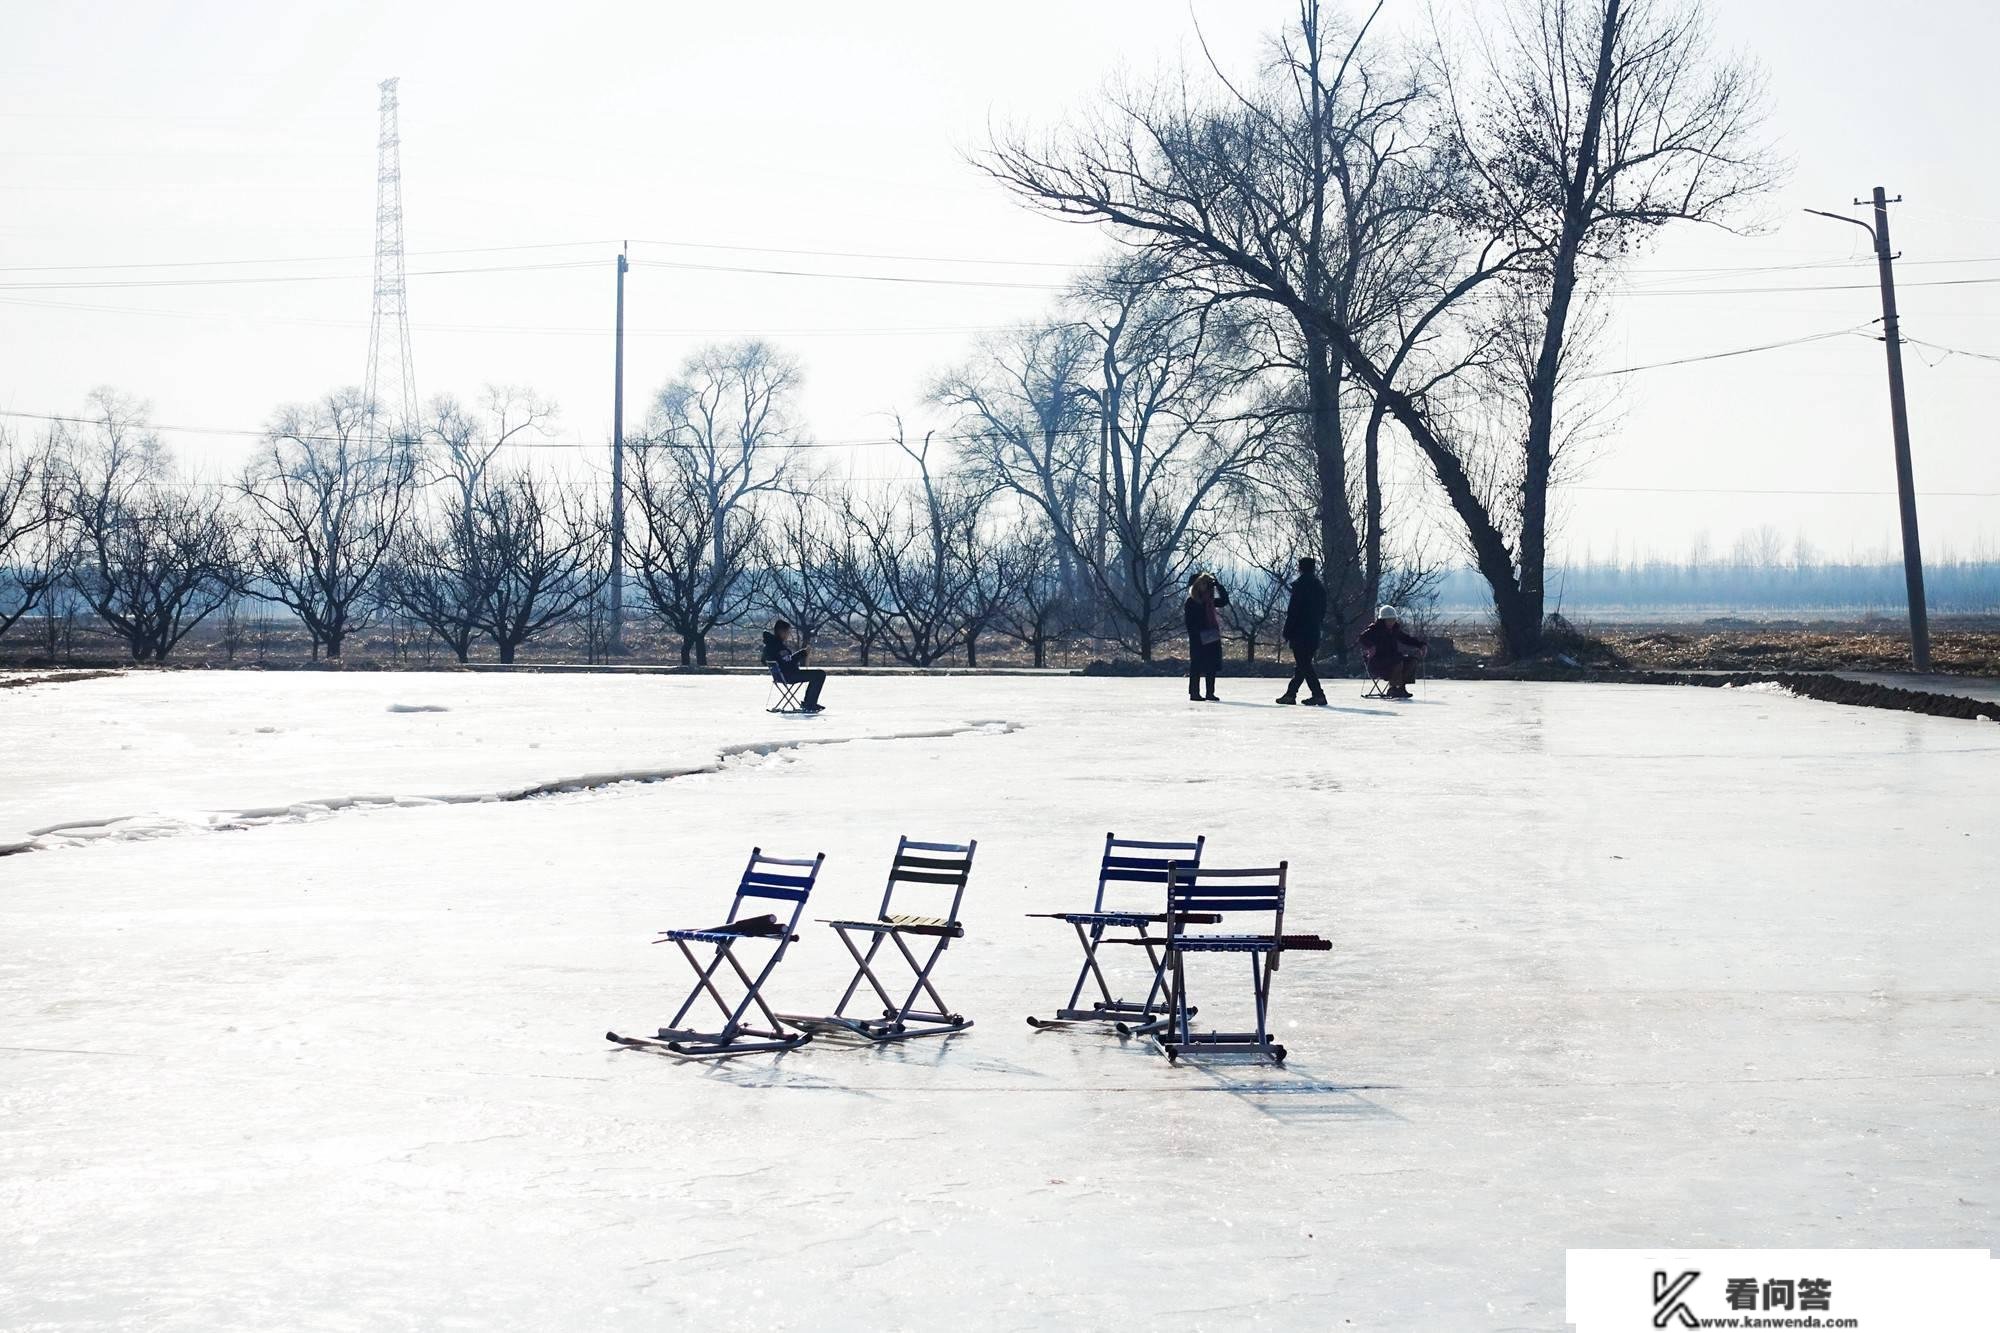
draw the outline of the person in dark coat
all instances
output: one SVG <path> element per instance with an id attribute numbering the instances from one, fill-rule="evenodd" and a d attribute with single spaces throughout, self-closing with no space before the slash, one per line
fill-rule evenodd
<path id="1" fill-rule="evenodd" d="M 779 678 L 789 683 L 804 683 L 808 686 L 801 705 L 808 714 L 823 711 L 818 699 L 826 679 L 826 671 L 803 668 L 809 651 L 803 643 L 795 649 L 789 644 L 793 626 L 781 617 L 775 621 L 771 629 L 763 634 L 762 661 L 768 666 L 775 666 Z"/>
<path id="2" fill-rule="evenodd" d="M 1297 694 L 1302 684 L 1310 688 L 1306 705 L 1326 706 L 1327 700 L 1313 666 L 1313 661 L 1319 646 L 1326 608 L 1326 591 L 1316 572 L 1316 559 L 1302 556 L 1298 563 L 1298 577 L 1291 586 L 1282 636 L 1294 656 L 1295 670 L 1289 685 L 1276 702 L 1285 705 L 1298 704 Z"/>
<path id="3" fill-rule="evenodd" d="M 1222 658 L 1222 629 L 1218 610 L 1229 605 L 1226 592 L 1209 573 L 1201 572 L 1193 578 L 1184 608 L 1184 620 L 1189 642 L 1189 696 L 1192 701 L 1216 701 L 1215 684 Z M 1205 681 L 1206 694 L 1200 689 Z"/>
<path id="4" fill-rule="evenodd" d="M 1427 649 L 1427 640 L 1404 629 L 1400 610 L 1391 604 L 1378 608 L 1377 618 L 1358 637 L 1370 670 L 1387 684 L 1386 697 L 1393 699 L 1411 699 L 1407 686 L 1416 677 L 1418 665 Z"/>

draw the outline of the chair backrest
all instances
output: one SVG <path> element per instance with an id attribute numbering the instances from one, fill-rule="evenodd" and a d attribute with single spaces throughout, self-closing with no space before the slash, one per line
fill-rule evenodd
<path id="1" fill-rule="evenodd" d="M 773 681 L 780 684 L 788 683 L 785 679 L 782 662 L 775 659 L 768 663 L 769 672 Z"/>
<path id="2" fill-rule="evenodd" d="M 950 890 L 949 908 L 942 912 L 910 912 L 906 891 L 902 914 L 934 916 L 957 923 L 959 906 L 969 876 L 977 844 L 976 839 L 964 845 L 912 841 L 906 835 L 900 837 L 877 919 L 888 920 L 899 889 L 917 885 L 916 893 L 927 906 L 941 901 L 941 890 Z"/>
<path id="3" fill-rule="evenodd" d="M 1261 923 L 1242 918 L 1265 914 L 1270 916 L 1269 935 L 1282 936 L 1282 921 L 1286 891 L 1288 861 L 1274 867 L 1222 868 L 1175 864 L 1168 883 L 1167 932 L 1170 941 L 1181 936 L 1206 933 L 1227 934 L 1264 934 Z M 1192 922 L 1186 919 L 1190 915 L 1220 916 L 1220 922 Z"/>
<path id="4" fill-rule="evenodd" d="M 732 923 L 737 920 L 750 900 L 770 900 L 791 904 L 787 934 L 795 929 L 822 866 L 824 852 L 810 859 L 792 859 L 767 856 L 758 848 L 754 848 L 742 877 L 727 920 Z"/>
<path id="5" fill-rule="evenodd" d="M 1189 842 L 1121 839 L 1108 832 L 1101 864 L 1094 911 L 1159 912 L 1166 883 L 1170 864 L 1199 865 L 1206 835 Z"/>

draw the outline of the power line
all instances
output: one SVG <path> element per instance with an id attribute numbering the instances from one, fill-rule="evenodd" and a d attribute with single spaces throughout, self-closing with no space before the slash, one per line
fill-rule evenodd
<path id="1" fill-rule="evenodd" d="M 1596 492 L 1655 494 L 1701 494 L 1792 496 L 1879 497 L 1898 495 L 1896 490 L 1860 490 L 1781 488 L 1686 487 L 1604 486 L 1558 484 L 1561 489 Z M 2000 498 L 2000 491 L 1947 491 L 1927 490 L 1919 493 L 1926 498 Z"/>
<path id="2" fill-rule="evenodd" d="M 1953 355 L 1962 356 L 1989 361 L 2000 362 L 2000 354 L 1975 351 L 1947 346 L 1905 336 L 1904 341 L 1909 344 L 1929 348 L 1946 354 L 1946 358 Z"/>
<path id="3" fill-rule="evenodd" d="M 1771 287 L 1659 289 L 1629 288 L 1628 295 L 1640 296 L 1729 295 L 1825 291 L 1878 290 L 1876 283 L 1857 284 L 1801 284 Z M 2000 284 L 2000 277 L 1979 277 L 1975 278 L 1935 279 L 1899 284 L 1903 288 Z"/>
<path id="4" fill-rule="evenodd" d="M 1872 325 L 1873 321 L 1860 325 L 1787 340 L 1711 353 L 1584 374 L 1577 377 L 1584 379 L 1620 376 L 1655 369 L 1736 357 L 1766 351 L 1812 343 L 1845 336 L 1861 334 Z"/>
<path id="5" fill-rule="evenodd" d="M 0 266 L 0 273 L 90 271 L 249 266 L 298 263 L 370 262 L 372 254 L 175 261 L 159 261 L 136 263 L 87 264 L 27 266 Z M 406 251 L 409 256 L 432 256 L 491 253 L 570 248 L 618 244 L 615 240 L 584 241 L 456 248 Z"/>
<path id="6" fill-rule="evenodd" d="M 355 282 L 369 276 L 361 274 L 306 274 L 302 275 L 262 275 L 239 277 L 213 277 L 62 282 L 0 283 L 0 291 L 131 289 L 336 281 Z M 573 269 L 598 266 L 596 260 L 555 261 L 555 262 L 410 271 L 406 276 L 435 276 Z"/>
<path id="7" fill-rule="evenodd" d="M 877 335 L 916 336 L 992 332 L 1007 329 L 1008 325 L 961 325 L 957 326 L 826 326 L 791 328 L 627 328 L 627 336 L 762 338 Z M 0 305 L 152 317 L 201 319 L 334 328 L 366 327 L 366 321 L 274 316 L 246 316 L 230 312 L 169 310 L 0 297 Z M 458 323 L 415 324 L 410 327 L 418 331 L 456 333 L 492 333 L 610 337 L 610 331 L 596 326 L 529 326 Z"/>
<path id="8" fill-rule="evenodd" d="M 966 264 L 1073 269 L 1079 265 L 1063 261 L 1045 261 L 980 257 L 925 255 L 903 253 L 750 246 L 667 240 L 632 240 L 633 245 L 650 245 L 675 248 L 823 257 L 933 263 Z"/>
<path id="9" fill-rule="evenodd" d="M 661 268 L 685 271 L 719 272 L 770 276 L 893 283 L 899 284 L 953 286 L 1053 291 L 1066 290 L 1067 284 L 977 279 L 969 279 L 786 269 L 747 266 L 702 264 L 680 261 L 642 260 L 633 262 L 633 267 Z"/>

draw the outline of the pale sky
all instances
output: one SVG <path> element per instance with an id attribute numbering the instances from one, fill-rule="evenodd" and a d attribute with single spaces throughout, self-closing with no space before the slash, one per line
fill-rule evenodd
<path id="1" fill-rule="evenodd" d="M 1044 125 L 1090 100 L 1109 78 L 1197 59 L 1196 22 L 1227 68 L 1249 70 L 1290 0 L 805 4 L 64 4 L 0 2 L 0 411 L 69 414 L 101 383 L 150 401 L 175 452 L 197 470 L 228 476 L 276 405 L 361 381 L 367 350 L 378 81 L 399 76 L 409 290 L 418 390 L 474 398 L 486 382 L 529 384 L 561 405 L 556 439 L 592 447 L 539 456 L 602 465 L 610 419 L 613 256 L 629 238 L 627 414 L 634 421 L 688 349 L 706 339 L 763 334 L 804 360 L 807 414 L 822 441 L 878 439 L 892 410 L 915 415 L 929 376 L 965 356 L 979 331 L 1035 316 L 1072 267 L 1102 253 L 1099 233 L 1034 216 L 962 161 L 994 121 Z M 1891 7 L 1854 0 L 1709 0 L 1720 46 L 1755 54 L 1770 75 L 1771 137 L 1795 171 L 1764 207 L 1767 235 L 1678 230 L 1634 264 L 1600 362 L 1608 369 L 1692 357 L 1863 325 L 1880 312 L 1864 234 L 1800 209 L 1842 210 L 1878 182 L 1909 200 L 1891 211 L 1906 335 L 1938 346 L 2000 356 L 2000 187 L 1992 171 L 1991 54 L 2000 41 L 1994 8 L 1964 0 Z M 1881 344 L 1844 338 L 1622 377 L 1618 425 L 1566 502 L 1568 550 L 1683 553 L 1700 532 L 1724 550 L 1742 529 L 1766 523 L 1830 552 L 1888 553 L 1897 529 Z M 1907 356 L 1916 468 L 1927 553 L 2000 554 L 2000 363 L 1917 346 Z M 859 478 L 892 472 L 887 450 L 863 444 L 838 452 Z M 955 284 L 795 276 L 800 272 L 953 280 Z M 1421 22 L 1418 3 L 1390 0 L 1396 22 Z M 1447 14 L 1476 15 L 1482 0 L 1437 0 Z"/>

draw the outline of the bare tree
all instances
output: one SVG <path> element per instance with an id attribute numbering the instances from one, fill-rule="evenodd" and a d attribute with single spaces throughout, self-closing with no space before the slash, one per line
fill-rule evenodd
<path id="1" fill-rule="evenodd" d="M 1098 358 L 1090 330 L 1079 321 L 1059 318 L 1029 324 L 984 342 L 971 362 L 937 379 L 930 392 L 931 400 L 955 414 L 965 470 L 995 488 L 1009 490 L 1040 512 L 1053 539 L 1059 578 L 1073 600 L 1084 591 L 1080 568 L 1091 559 L 1101 560 L 1107 533 L 1092 513 L 1093 497 L 1105 489 L 1107 460 L 1102 432 L 1092 412 L 1087 380 Z"/>
<path id="2" fill-rule="evenodd" d="M 738 622 L 759 596 L 759 572 L 753 560 L 762 536 L 757 513 L 739 498 L 727 512 L 715 503 L 713 453 L 698 447 L 684 448 L 649 440 L 628 450 L 631 484 L 628 493 L 640 522 L 627 528 L 634 577 L 658 618 L 682 638 L 681 664 L 707 665 L 709 636 L 716 628 Z"/>
<path id="3" fill-rule="evenodd" d="M 808 637 L 817 636 L 828 624 L 838 622 L 843 601 L 836 570 L 837 550 L 828 530 L 828 517 L 821 502 L 806 488 L 790 496 L 790 501 L 768 517 L 758 561 L 764 572 L 759 599 L 762 607 L 775 617 L 784 618 Z"/>
<path id="4" fill-rule="evenodd" d="M 1170 625 L 1190 568 L 1198 564 L 1222 514 L 1223 501 L 1246 483 L 1269 443 L 1268 421 L 1243 411 L 1246 351 L 1241 332 L 1224 310 L 1167 285 L 1155 265 L 1141 261 L 1111 271 L 1095 293 L 1092 327 L 1099 360 L 1088 390 L 1106 442 L 1107 480 L 1098 502 L 1110 538 L 1100 559 L 1092 556 L 1089 567 L 1096 594 L 1122 639 L 1144 660 L 1151 660 L 1161 629 Z"/>
<path id="5" fill-rule="evenodd" d="M 876 629 L 880 642 L 898 661 L 920 667 L 933 666 L 966 646 L 973 629 L 968 612 L 981 574 L 971 554 L 984 549 L 977 533 L 985 492 L 975 484 L 934 471 L 929 456 L 933 435 L 914 448 L 908 443 L 899 420 L 896 429 L 897 446 L 916 465 L 917 479 L 871 501 L 844 495 L 840 510 L 846 556 L 835 567 L 845 595 Z"/>
<path id="6" fill-rule="evenodd" d="M 1363 52 L 1361 32 L 1343 32 L 1323 15 L 1319 0 L 1301 0 L 1297 25 L 1281 37 L 1259 83 L 1240 88 L 1214 68 L 1215 93 L 1200 94 L 1185 80 L 1111 98 L 1099 114 L 1039 143 L 1019 134 L 997 140 L 979 164 L 1038 208 L 1063 216 L 1102 222 L 1158 254 L 1179 283 L 1198 287 L 1216 301 L 1268 306 L 1285 317 L 1277 342 L 1302 383 L 1296 410 L 1302 413 L 1333 618 L 1356 619 L 1363 580 L 1361 538 L 1350 505 L 1351 447 L 1344 407 L 1351 353 L 1365 356 L 1379 343 L 1382 320 L 1410 298 L 1404 288 L 1412 240 L 1441 176 L 1437 139 L 1426 132 L 1424 90 L 1410 75 Z"/>
<path id="7" fill-rule="evenodd" d="M 501 663 L 512 664 L 520 647 L 551 627 L 564 622 L 592 600 L 608 580 L 608 518 L 581 488 L 558 484 L 522 468 L 499 474 L 489 474 L 476 494 L 474 530 L 487 576 L 488 591 L 474 622 L 495 643 Z"/>
<path id="8" fill-rule="evenodd" d="M 396 612 L 425 627 L 449 648 L 460 663 L 467 662 L 473 642 L 480 632 L 497 573 L 490 563 L 474 507 L 466 510 L 453 505 L 407 525 L 383 571 L 382 588 L 387 602 Z"/>
<path id="9" fill-rule="evenodd" d="M 527 387 L 488 384 L 476 409 L 467 409 L 451 394 L 433 398 L 421 435 L 422 481 L 454 494 L 460 509 L 469 513 L 481 485 L 502 449 L 546 436 L 558 412 L 554 404 Z"/>
<path id="10" fill-rule="evenodd" d="M 170 474 L 157 436 L 143 425 L 144 407 L 101 389 L 92 395 L 89 424 L 79 444 L 65 504 L 78 536 L 79 554 L 71 576 L 76 591 L 127 647 L 134 661 L 163 661 L 191 630 L 224 604 L 243 579 L 236 522 L 219 491 Z"/>
<path id="11" fill-rule="evenodd" d="M 280 409 L 257 456 L 247 466 L 238 485 L 257 518 L 249 534 L 248 560 L 257 577 L 250 590 L 293 611 L 311 636 L 315 657 L 323 646 L 329 660 L 339 661 L 347 635 L 368 626 L 370 612 L 381 603 L 376 577 L 408 512 L 415 489 L 416 454 L 407 440 L 385 440 L 358 388 L 332 391 L 315 403 Z"/>
<path id="12" fill-rule="evenodd" d="M 1763 98 L 1758 71 L 1747 62 L 1714 59 L 1701 7 L 1693 0 L 1515 0 L 1499 40 L 1482 43 L 1478 83 L 1470 88 L 1441 41 L 1435 69 L 1447 95 L 1454 149 L 1467 183 L 1462 205 L 1470 221 L 1518 253 L 1505 275 L 1512 290 L 1495 299 L 1527 316 L 1532 350 L 1521 385 L 1520 418 L 1486 434 L 1487 447 L 1508 447 L 1511 460 L 1482 468 L 1475 443 L 1456 442 L 1414 403 L 1391 395 L 1387 405 L 1423 452 L 1463 524 L 1476 562 L 1492 588 L 1505 648 L 1516 657 L 1539 648 L 1544 608 L 1550 489 L 1558 474 L 1562 443 L 1579 429 L 1560 401 L 1574 363 L 1574 336 L 1589 293 L 1658 228 L 1680 220 L 1719 223 L 1775 181 L 1779 168 L 1757 143 Z M 1496 474 L 1505 481 L 1496 494 L 1481 481 Z"/>
<path id="13" fill-rule="evenodd" d="M 809 442 L 795 403 L 803 379 L 796 360 L 763 341 L 751 341 L 705 346 L 691 355 L 657 399 L 647 446 L 683 454 L 679 485 L 689 488 L 706 504 L 710 570 L 722 574 L 742 565 L 741 554 L 755 547 L 736 529 L 751 526 L 757 498 L 787 489 L 793 469 L 792 451 Z M 712 586 L 709 624 L 725 623 L 724 607 L 741 606 L 739 590 L 726 578 Z"/>
<path id="14" fill-rule="evenodd" d="M 30 612 L 46 604 L 68 568 L 68 553 L 58 470 L 54 461 L 55 433 L 37 450 L 19 448 L 10 434 L 0 429 L 0 637 Z"/>
<path id="15" fill-rule="evenodd" d="M 1022 644 L 1029 651 L 1034 668 L 1047 667 L 1049 646 L 1079 628 L 1077 608 L 1057 560 L 1057 542 L 1047 528 L 1036 525 L 1007 545 L 1002 556 L 1014 569 L 1013 594 L 1004 605 L 994 623 L 995 631 Z"/>

